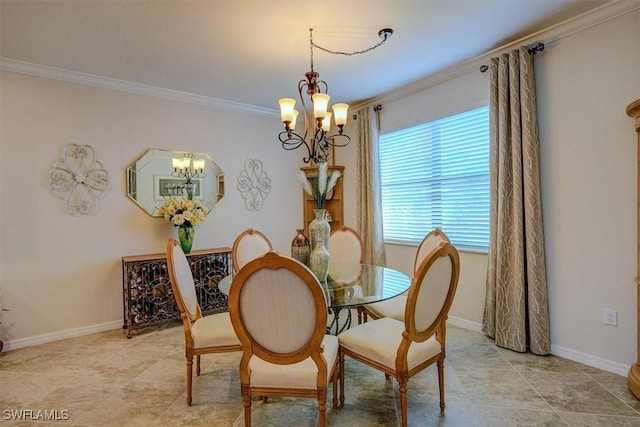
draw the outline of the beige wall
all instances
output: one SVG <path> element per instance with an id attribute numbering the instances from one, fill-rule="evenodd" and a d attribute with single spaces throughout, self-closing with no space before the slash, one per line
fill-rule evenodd
<path id="1" fill-rule="evenodd" d="M 542 191 L 550 309 L 552 353 L 624 375 L 636 358 L 636 287 L 634 283 L 636 268 L 636 145 L 632 119 L 626 116 L 625 107 L 640 96 L 640 9 L 550 43 L 535 59 L 539 116 Z M 468 74 L 402 98 L 383 103 L 381 130 L 385 132 L 478 106 L 489 101 L 487 75 L 475 70 Z M 462 252 L 461 257 L 461 275 L 458 290 L 451 312 L 454 321 L 478 329 L 482 323 L 487 255 Z M 386 245 L 388 266 L 410 271 L 416 247 Z M 604 308 L 618 310 L 619 327 L 604 326 L 603 321 Z M 342 162 L 355 165 L 354 146 L 340 152 Z M 355 207 L 345 215 L 355 221 Z"/>
<path id="2" fill-rule="evenodd" d="M 264 230 L 272 239 L 277 250 L 286 252 L 301 220 L 300 191 L 296 176 L 300 155 L 281 150 L 275 136 L 281 127 L 276 117 L 264 117 L 11 73 L 0 73 L 0 194 L 0 295 L 11 312 L 5 314 L 0 332 L 15 345 L 102 328 L 116 328 L 122 321 L 120 256 L 163 251 L 167 238 L 176 232 L 160 219 L 151 218 L 125 197 L 124 168 L 148 148 L 183 149 L 209 152 L 227 174 L 228 195 L 196 232 L 195 248 L 229 246 L 237 233 L 250 226 Z M 535 59 L 540 126 L 542 182 L 553 353 L 622 374 L 636 359 L 636 289 L 633 281 L 636 271 L 636 146 L 632 120 L 624 114 L 625 106 L 640 95 L 640 11 L 635 11 L 547 44 L 547 49 Z M 77 218 L 66 215 L 48 187 L 48 172 L 66 143 L 91 144 L 111 176 L 111 186 L 96 216 Z M 487 75 L 474 71 L 417 93 L 384 103 L 381 117 L 383 132 L 481 105 L 487 101 Z M 487 255 L 462 252 L 462 269 L 458 293 L 451 313 L 453 318 L 474 328 L 481 325 Z M 246 158 L 260 158 L 272 180 L 272 189 L 261 212 L 247 212 L 234 184 Z M 345 165 L 345 223 L 356 224 L 355 143 L 337 151 L 337 163 Z M 388 265 L 409 272 L 415 248 L 391 245 L 387 246 Z M 619 327 L 602 325 L 603 308 L 618 310 Z M 350 121 L 350 134 L 357 140 Z"/>
<path id="3" fill-rule="evenodd" d="M 636 272 L 636 143 L 632 119 L 625 114 L 625 108 L 631 101 L 640 98 L 640 10 L 627 14 L 551 44 L 536 63 L 540 125 L 542 186 L 551 315 L 551 339 L 559 354 L 586 354 L 616 363 L 628 365 L 636 361 L 636 287 L 634 283 Z M 602 321 L 604 308 L 618 310 L 619 327 L 604 326 Z"/>
<path id="4" fill-rule="evenodd" d="M 237 234 L 249 226 L 261 229 L 272 239 L 277 250 L 288 252 L 291 240 L 302 223 L 299 183 L 296 178 L 299 155 L 281 150 L 277 137 L 281 125 L 276 117 L 262 117 L 144 96 L 2 71 L 0 75 L 1 140 L 0 171 L 0 293 L 4 306 L 12 311 L 4 314 L 0 332 L 5 340 L 15 345 L 37 342 L 40 336 L 52 334 L 82 333 L 88 328 L 112 328 L 122 321 L 122 288 L 120 256 L 164 252 L 168 237 L 175 235 L 175 229 L 162 219 L 151 217 L 126 197 L 124 168 L 149 148 L 175 149 L 208 152 L 226 173 L 227 195 L 203 223 L 196 227 L 194 249 L 230 246 Z M 74 217 L 64 213 L 61 201 L 48 189 L 48 174 L 55 161 L 62 157 L 62 147 L 71 143 L 91 145 L 110 176 L 111 185 L 96 216 Z M 259 158 L 272 181 L 272 189 L 261 212 L 245 210 L 236 182 L 246 158 Z"/>

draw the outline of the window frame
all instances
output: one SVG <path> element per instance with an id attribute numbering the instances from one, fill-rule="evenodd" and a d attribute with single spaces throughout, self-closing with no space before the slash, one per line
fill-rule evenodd
<path id="1" fill-rule="evenodd" d="M 489 113 L 489 106 L 485 104 L 478 107 L 462 110 L 433 119 L 386 132 L 380 134 L 378 152 L 380 160 L 381 193 L 383 216 L 384 244 L 412 246 L 417 246 L 427 232 L 434 228 L 439 227 L 445 231 L 459 250 L 478 253 L 488 253 L 490 233 L 490 218 Z M 404 138 L 402 144 L 412 157 L 429 159 L 427 161 L 411 163 L 414 168 L 420 164 L 429 169 L 429 178 L 398 178 L 402 173 L 393 172 L 388 174 L 399 180 L 396 184 L 396 197 L 409 202 L 404 204 L 411 206 L 410 199 L 404 199 L 398 190 L 413 180 L 416 186 L 438 186 L 440 191 L 430 191 L 426 193 L 434 199 L 435 203 L 421 203 L 417 209 L 427 207 L 429 211 L 412 220 L 414 232 L 405 231 L 389 237 L 387 231 L 390 227 L 388 218 L 390 208 L 385 205 L 385 192 L 387 197 L 393 192 L 392 185 L 386 182 L 384 167 L 393 166 L 398 167 L 399 160 L 385 162 L 385 151 L 390 149 L 384 145 Z M 470 189 L 474 190 L 471 194 L 475 198 L 468 203 L 482 203 L 481 208 L 469 211 L 465 210 L 465 214 L 470 214 L 468 223 L 456 228 L 447 227 L 446 222 L 460 222 L 460 217 L 456 215 L 456 204 L 465 203 L 464 197 L 453 195 L 454 191 L 448 196 L 449 203 L 441 201 L 446 188 L 453 188 L 460 192 Z M 456 158 L 460 152 L 462 157 L 467 156 L 466 167 L 455 168 Z M 481 132 L 475 132 L 461 127 L 469 124 L 486 125 Z M 421 150 L 428 153 L 423 158 L 413 146 L 406 148 L 414 142 L 422 144 Z M 395 227 L 391 227 L 397 232 L 402 229 L 401 223 L 411 223 L 395 218 Z M 465 143 L 470 136 L 472 144 L 466 149 L 460 151 L 459 146 Z M 415 225 L 422 222 L 427 223 L 426 229 L 418 232 Z M 464 130 L 450 131 L 458 125 Z M 390 136 L 393 141 L 383 141 Z M 456 155 L 451 156 L 452 150 L 456 150 Z M 479 166 L 486 163 L 486 168 Z M 480 157 L 472 157 L 479 153 Z M 451 183 L 457 179 L 459 183 Z M 445 159 L 448 154 L 451 158 Z"/>

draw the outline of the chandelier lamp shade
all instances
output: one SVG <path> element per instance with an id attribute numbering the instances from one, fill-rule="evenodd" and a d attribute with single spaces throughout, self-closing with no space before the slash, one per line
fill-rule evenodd
<path id="1" fill-rule="evenodd" d="M 333 51 L 321 47 L 313 43 L 313 29 L 310 29 L 310 71 L 305 73 L 305 79 L 300 80 L 298 84 L 298 93 L 301 103 L 304 122 L 300 131 L 296 130 L 299 113 L 295 108 L 296 100 L 292 98 L 280 98 L 279 103 L 282 122 L 284 126 L 284 130 L 278 134 L 284 150 L 294 150 L 304 146 L 307 150 L 307 154 L 303 159 L 304 163 L 319 163 L 326 162 L 333 148 L 346 146 L 350 141 L 350 137 L 344 133 L 349 105 L 345 103 L 337 103 L 332 106 L 333 112 L 328 111 L 330 97 L 327 83 L 319 78 L 319 73 L 314 71 L 313 54 L 313 48 L 315 47 L 332 54 L 352 55 L 367 52 L 374 49 L 384 43 L 394 30 L 389 29 L 380 30 L 378 34 L 383 40 L 374 46 L 363 51 L 346 53 Z"/>

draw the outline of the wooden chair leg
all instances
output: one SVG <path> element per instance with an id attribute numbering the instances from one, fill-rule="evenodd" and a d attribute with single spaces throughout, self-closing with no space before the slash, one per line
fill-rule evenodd
<path id="1" fill-rule="evenodd" d="M 186 361 L 187 387 L 187 405 L 190 406 L 192 405 L 192 377 L 193 361 L 193 357 L 194 356 L 190 355 L 186 357 Z"/>
<path id="2" fill-rule="evenodd" d="M 339 363 L 335 368 L 333 373 L 331 383 L 332 381 L 332 406 L 333 408 L 337 408 L 338 404 L 338 396 L 337 391 L 338 387 L 339 371 Z"/>
<path id="3" fill-rule="evenodd" d="M 344 396 L 344 355 L 342 351 L 339 351 L 338 355 L 339 361 L 339 365 L 338 365 L 340 380 L 339 379 L 340 385 L 340 406 L 344 406 L 345 397 Z"/>
<path id="4" fill-rule="evenodd" d="M 441 412 L 444 412 L 445 408 L 444 384 L 444 360 L 438 360 L 437 363 L 438 372 L 439 388 L 440 406 Z"/>
<path id="5" fill-rule="evenodd" d="M 318 391 L 318 427 L 326 427 L 326 406 L 327 388 L 319 388 Z"/>
<path id="6" fill-rule="evenodd" d="M 196 375 L 199 376 L 200 376 L 201 368 L 201 355 L 197 355 L 196 358 Z"/>
<path id="7" fill-rule="evenodd" d="M 407 394 L 407 374 L 403 375 L 399 375 L 399 389 L 400 397 L 401 419 L 401 423 L 402 427 L 407 427 L 408 423 Z"/>
<path id="8" fill-rule="evenodd" d="M 242 384 L 241 388 L 243 403 L 245 427 L 251 427 L 251 395 L 250 386 Z"/>

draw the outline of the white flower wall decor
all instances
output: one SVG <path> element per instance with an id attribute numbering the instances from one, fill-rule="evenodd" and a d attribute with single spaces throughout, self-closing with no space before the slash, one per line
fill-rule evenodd
<path id="1" fill-rule="evenodd" d="M 237 180 L 237 188 L 245 201 L 245 206 L 247 210 L 253 210 L 257 211 L 262 208 L 264 201 L 271 189 L 271 180 L 263 169 L 262 161 L 255 159 L 247 159 L 244 164 L 244 168 Z"/>
<path id="2" fill-rule="evenodd" d="M 105 192 L 109 187 L 109 175 L 101 163 L 97 161 L 93 148 L 87 145 L 67 144 L 63 150 L 63 158 L 56 162 L 50 173 L 50 187 L 56 196 L 64 200 L 65 212 L 73 216 L 92 215 L 96 214 L 98 210 L 98 200 L 103 197 Z"/>

